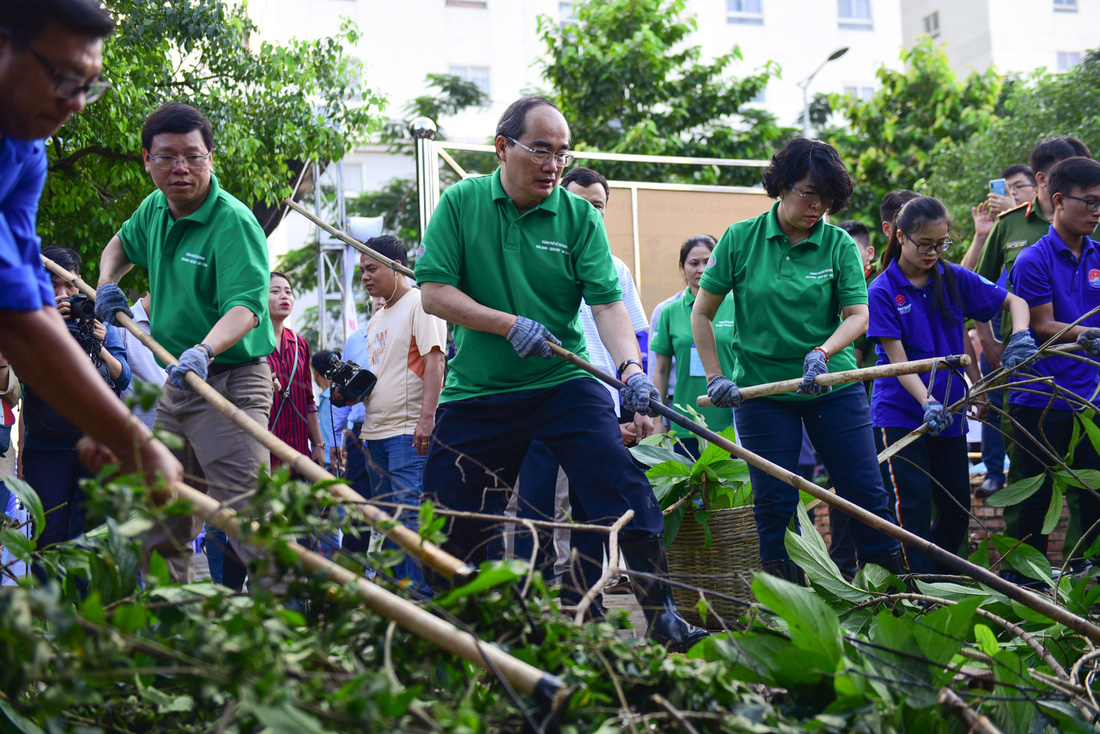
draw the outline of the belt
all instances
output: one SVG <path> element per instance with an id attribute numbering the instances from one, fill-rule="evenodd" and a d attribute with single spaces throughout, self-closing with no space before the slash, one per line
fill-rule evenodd
<path id="1" fill-rule="evenodd" d="M 229 364 L 224 364 L 216 363 L 209 366 L 208 371 L 209 376 L 221 374 L 243 366 L 257 365 L 265 361 L 263 358 L 257 357 L 249 361 L 241 363 Z"/>

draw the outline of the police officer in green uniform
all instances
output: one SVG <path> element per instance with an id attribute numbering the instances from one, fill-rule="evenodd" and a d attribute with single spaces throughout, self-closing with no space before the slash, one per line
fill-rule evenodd
<path id="1" fill-rule="evenodd" d="M 674 650 L 685 650 L 707 634 L 681 618 L 672 600 L 661 537 L 663 516 L 648 481 L 622 444 L 612 400 L 605 388 L 577 367 L 553 356 L 549 341 L 583 356 L 587 351 L 578 313 L 582 297 L 589 305 L 600 336 L 626 385 L 620 394 L 622 409 L 651 416 L 659 395 L 643 371 L 638 344 L 621 293 L 602 217 L 588 201 L 559 187 L 561 174 L 572 161 L 569 126 L 552 101 L 528 96 L 508 106 L 497 125 L 494 147 L 501 165 L 491 176 L 467 179 L 445 190 L 426 230 L 416 272 L 425 311 L 455 324 L 456 357 L 451 361 L 424 470 L 424 489 L 440 506 L 468 513 L 501 514 L 532 439 L 542 440 L 564 470 L 591 521 L 609 523 L 633 509 L 634 517 L 621 532 L 621 549 L 631 571 L 632 584 L 648 621 L 648 636 Z M 446 550 L 475 563 L 503 555 L 499 524 L 467 516 L 453 517 Z"/>

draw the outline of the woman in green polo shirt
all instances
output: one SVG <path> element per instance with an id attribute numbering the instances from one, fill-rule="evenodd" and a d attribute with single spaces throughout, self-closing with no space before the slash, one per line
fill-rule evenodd
<path id="1" fill-rule="evenodd" d="M 691 319 L 696 347 L 708 381 L 708 395 L 715 406 L 735 407 L 738 433 L 742 446 L 792 472 L 796 472 L 804 426 L 839 494 L 891 523 L 895 521 L 880 474 L 865 389 L 858 383 L 832 390 L 813 382 L 819 374 L 856 368 L 852 342 L 866 331 L 868 320 L 867 291 L 858 247 L 846 232 L 824 221 L 824 216 L 842 211 L 850 200 L 853 184 L 834 147 L 798 137 L 773 157 L 762 178 L 766 192 L 777 201 L 768 213 L 732 225 L 718 243 L 701 280 Z M 798 491 L 783 481 L 750 466 L 761 555 L 765 570 L 793 581 L 803 580 L 801 570 L 788 557 L 783 537 L 799 502 Z M 851 522 L 851 533 L 860 563 L 873 562 L 896 573 L 906 570 L 897 542 L 859 522 Z M 734 367 L 730 373 L 719 359 L 713 324 L 728 292 L 733 294 L 735 309 Z M 798 391 L 742 402 L 737 384 L 754 385 L 803 376 Z"/>
<path id="2" fill-rule="evenodd" d="M 690 315 L 699 290 L 699 283 L 715 245 L 715 239 L 708 235 L 698 235 L 687 238 L 680 248 L 679 267 L 687 288 L 681 297 L 666 306 L 661 312 L 653 336 L 651 346 L 655 354 L 654 383 L 663 400 L 666 400 L 673 356 L 676 364 L 676 410 L 686 415 L 683 405 L 695 407 L 697 398 L 706 394 L 707 380 L 695 346 L 691 330 Z M 723 371 L 732 371 L 733 359 L 734 312 L 732 297 L 728 297 L 722 302 L 713 324 Z M 698 408 L 710 429 L 719 432 L 733 424 L 733 413 L 732 409 L 712 407 Z M 698 439 L 685 436 L 678 447 L 693 458 L 699 458 Z"/>

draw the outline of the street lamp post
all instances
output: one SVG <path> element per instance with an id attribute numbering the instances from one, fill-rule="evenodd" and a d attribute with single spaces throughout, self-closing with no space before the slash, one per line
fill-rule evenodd
<path id="1" fill-rule="evenodd" d="M 803 100 L 803 137 L 808 139 L 810 135 L 809 100 L 808 95 L 808 87 L 817 74 L 830 62 L 838 59 L 848 52 L 849 47 L 841 47 L 828 56 L 809 76 L 797 84 L 802 88 Z"/>

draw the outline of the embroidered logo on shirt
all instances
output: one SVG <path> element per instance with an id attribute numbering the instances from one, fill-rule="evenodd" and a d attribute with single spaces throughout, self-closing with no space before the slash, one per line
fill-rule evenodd
<path id="1" fill-rule="evenodd" d="M 907 302 L 905 296 L 899 293 L 895 298 L 899 314 L 905 314 L 909 313 L 912 307 L 912 304 Z"/>
<path id="2" fill-rule="evenodd" d="M 1100 269 L 1090 269 L 1088 274 L 1088 278 L 1090 286 L 1094 289 L 1100 289 Z"/>
<path id="3" fill-rule="evenodd" d="M 536 249 L 563 254 L 569 254 L 568 246 L 563 243 L 549 240 L 542 240 L 541 243 L 536 245 Z"/>
<path id="4" fill-rule="evenodd" d="M 825 269 L 809 273 L 804 277 L 807 279 L 811 279 L 815 280 L 820 279 L 831 279 L 835 271 L 831 268 Z"/>
<path id="5" fill-rule="evenodd" d="M 208 267 L 207 258 L 204 256 L 193 253 L 185 253 L 180 256 L 180 261 L 184 263 L 196 265 L 204 267 Z"/>
<path id="6" fill-rule="evenodd" d="M 418 259 L 424 254 L 425 250 L 425 245 L 421 244 L 415 252 L 415 257 Z"/>
<path id="7" fill-rule="evenodd" d="M 707 270 L 708 270 L 716 264 L 716 258 L 712 255 L 708 260 L 707 264 L 705 268 Z"/>
<path id="8" fill-rule="evenodd" d="M 1024 247 L 1028 245 L 1028 240 L 1020 240 L 1006 243 L 1005 246 L 1006 249 L 1018 249 Z"/>

